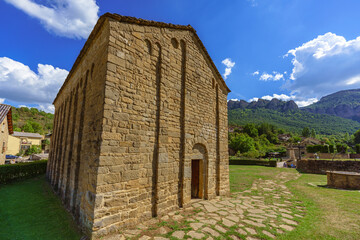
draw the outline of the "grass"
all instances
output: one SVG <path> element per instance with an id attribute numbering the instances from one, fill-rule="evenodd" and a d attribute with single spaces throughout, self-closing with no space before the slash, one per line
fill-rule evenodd
<path id="1" fill-rule="evenodd" d="M 360 191 L 349 191 L 316 186 L 326 184 L 326 175 L 308 174 L 303 174 L 299 179 L 286 183 L 290 189 L 305 205 L 307 210 L 307 214 L 299 226 L 293 231 L 279 238 L 280 239 L 352 239 L 356 240 L 360 239 Z"/>
<path id="2" fill-rule="evenodd" d="M 53 194 L 43 175 L 35 178 L 0 186 L 0 221 L 2 225 L 0 229 L 0 239 L 4 240 L 29 239 L 63 239 L 70 240 L 80 239 L 81 235 L 69 214 L 65 211 L 58 197 Z M 306 214 L 304 218 L 295 218 L 299 223 L 295 230 L 277 236 L 277 239 L 349 239 L 360 239 L 360 191 L 348 191 L 321 187 L 326 184 L 326 175 L 302 174 L 298 179 L 285 183 L 295 196 L 293 201 L 302 201 L 301 205 L 306 207 Z M 298 173 L 293 169 L 264 167 L 260 166 L 254 166 L 232 165 L 230 169 L 230 183 L 232 192 L 249 190 L 254 180 L 260 179 L 272 179 L 281 172 Z M 180 229 L 191 230 L 188 222 L 163 222 L 158 224 L 171 230 L 165 235 L 170 238 L 173 232 Z M 295 208 L 290 210 L 296 215 L 297 211 Z M 236 235 L 234 231 L 230 231 L 229 233 Z M 258 236 L 265 239 L 264 235 Z"/>
<path id="3" fill-rule="evenodd" d="M 230 186 L 231 192 L 235 192 L 242 191 L 246 190 L 250 188 L 254 180 L 261 178 L 265 180 L 274 178 L 276 175 L 283 171 L 296 171 L 293 169 L 278 168 L 268 167 L 256 166 L 236 165 L 230 165 L 229 167 L 230 175 L 229 173 L 230 182 Z"/>
<path id="4" fill-rule="evenodd" d="M 300 224 L 292 231 L 278 236 L 277 239 L 289 239 L 293 240 L 302 239 L 327 239 L 331 240 L 339 239 L 356 240 L 360 239 L 360 191 L 351 191 L 328 188 L 322 186 L 326 185 L 326 175 L 310 174 L 303 174 L 297 179 L 286 183 L 287 186 L 295 196 L 296 200 L 300 200 L 306 208 L 306 216 L 302 219 L 298 219 Z M 271 168 L 259 166 L 230 166 L 230 184 L 232 192 L 246 190 L 250 188 L 253 181 L 259 178 L 266 179 L 270 179 L 280 172 L 284 171 L 296 173 L 296 169 L 276 168 Z"/>
<path id="5" fill-rule="evenodd" d="M 69 213 L 65 211 L 58 197 L 54 195 L 49 185 L 45 180 L 45 176 L 42 176 L 6 185 L 0 185 L 0 220 L 1 224 L 0 233 L 0 239 L 5 240 L 24 240 L 49 239 L 54 240 L 59 239 L 76 240 L 80 239 L 81 235 L 73 221 Z"/>

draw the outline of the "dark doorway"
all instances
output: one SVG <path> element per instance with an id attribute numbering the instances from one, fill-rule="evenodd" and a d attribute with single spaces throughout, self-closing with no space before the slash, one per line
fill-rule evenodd
<path id="1" fill-rule="evenodd" d="M 192 160 L 191 167 L 192 171 L 191 186 L 191 197 L 194 198 L 200 198 L 200 160 Z"/>

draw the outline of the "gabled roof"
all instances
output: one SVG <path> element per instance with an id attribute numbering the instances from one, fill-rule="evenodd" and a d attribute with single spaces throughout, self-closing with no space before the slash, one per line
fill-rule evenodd
<path id="1" fill-rule="evenodd" d="M 0 123 L 2 123 L 6 116 L 7 117 L 8 125 L 8 129 L 10 135 L 11 133 L 12 135 L 13 131 L 12 114 L 11 107 L 10 105 L 0 104 Z"/>
<path id="2" fill-rule="evenodd" d="M 41 138 L 41 139 L 43 138 L 42 135 L 38 134 L 40 133 L 36 133 L 20 132 L 14 132 L 13 135 L 15 137 L 22 137 L 37 138 Z"/>
<path id="3" fill-rule="evenodd" d="M 205 47 L 201 40 L 198 36 L 195 29 L 190 25 L 184 26 L 186 25 L 175 25 L 175 24 L 146 20 L 134 17 L 124 16 L 118 14 L 104 13 L 98 20 L 94 28 L 88 38 L 84 46 L 80 52 L 74 64 L 67 77 L 54 100 L 55 101 L 71 77 L 73 73 L 90 46 L 96 35 L 99 31 L 106 18 L 111 18 L 118 21 L 128 23 L 146 26 L 153 26 L 163 28 L 169 28 L 189 31 L 193 33 L 195 37 L 198 42 L 201 49 L 203 50 L 206 57 L 209 61 L 213 69 L 217 76 L 223 84 L 226 90 L 229 92 L 231 91 L 227 86 L 224 80 L 215 65 Z"/>

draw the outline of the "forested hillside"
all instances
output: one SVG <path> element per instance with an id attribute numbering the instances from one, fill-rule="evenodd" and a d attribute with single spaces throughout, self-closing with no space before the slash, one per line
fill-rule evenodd
<path id="1" fill-rule="evenodd" d="M 37 108 L 30 108 L 22 107 L 20 108 L 12 107 L 12 112 L 14 131 L 20 131 L 37 133 L 41 134 L 45 134 L 51 132 L 53 127 L 53 120 L 54 116 L 53 114 L 38 110 Z"/>
<path id="2" fill-rule="evenodd" d="M 282 112 L 274 110 L 262 108 L 252 109 L 238 109 L 230 110 L 228 112 L 229 125 L 245 125 L 248 123 L 253 123 L 258 124 L 266 122 L 284 130 L 295 133 L 301 133 L 304 127 L 309 127 L 315 130 L 317 134 L 332 135 L 342 135 L 346 133 L 352 134 L 360 128 L 360 123 L 355 121 L 335 116 L 322 114 L 316 114 L 299 110 Z"/>
<path id="3" fill-rule="evenodd" d="M 337 92 L 323 97 L 317 102 L 313 104 L 303 108 L 302 109 L 313 113 L 328 114 L 350 119 L 355 120 L 360 122 L 360 89 L 355 89 L 351 90 L 346 90 Z"/>

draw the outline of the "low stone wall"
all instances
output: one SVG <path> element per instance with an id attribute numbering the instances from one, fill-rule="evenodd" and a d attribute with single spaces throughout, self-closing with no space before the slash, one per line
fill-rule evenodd
<path id="1" fill-rule="evenodd" d="M 322 174 L 326 174 L 326 171 L 343 171 L 356 172 L 360 172 L 360 161 L 337 161 L 317 160 L 301 160 L 297 162 L 297 169 L 301 172 L 307 173 Z"/>
<path id="2" fill-rule="evenodd" d="M 360 154 L 350 154 L 350 158 L 353 159 L 360 159 Z"/>
<path id="3" fill-rule="evenodd" d="M 234 158 L 229 160 L 229 165 L 256 165 L 261 166 L 276 167 L 277 163 L 275 160 L 268 160 L 270 161 L 263 160 L 253 159 L 255 160 L 243 159 L 234 159 Z"/>
<path id="4" fill-rule="evenodd" d="M 353 172 L 333 171 L 328 171 L 327 174 L 327 182 L 328 186 L 336 188 L 345 189 L 347 189 L 360 190 L 360 173 Z"/>
<path id="5" fill-rule="evenodd" d="M 334 158 L 335 159 L 350 159 L 350 154 L 336 154 L 335 157 L 333 155 L 335 154 L 331 153 L 319 153 L 317 154 L 320 159 L 333 159 L 333 156 Z M 305 158 L 310 158 L 314 159 L 316 158 L 314 153 L 306 153 Z"/>

